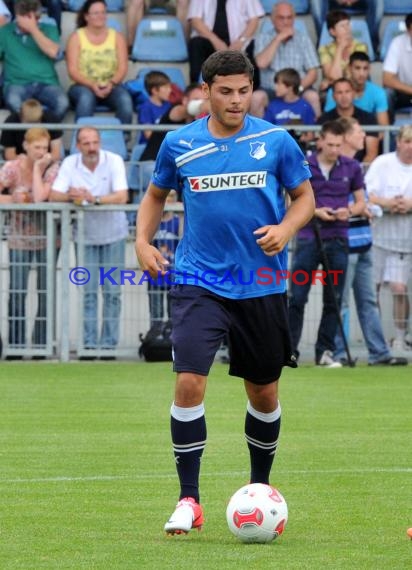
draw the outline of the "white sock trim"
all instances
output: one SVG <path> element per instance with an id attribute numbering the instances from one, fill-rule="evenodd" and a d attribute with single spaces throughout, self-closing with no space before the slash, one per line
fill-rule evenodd
<path id="1" fill-rule="evenodd" d="M 174 402 L 173 402 L 171 407 L 170 412 L 173 418 L 179 421 L 186 422 L 193 421 L 203 416 L 205 412 L 204 402 L 197 406 L 186 408 L 176 406 Z"/>
<path id="2" fill-rule="evenodd" d="M 268 423 L 272 423 L 279 419 L 281 415 L 281 407 L 278 401 L 278 406 L 273 412 L 267 413 L 260 412 L 254 409 L 249 400 L 247 406 L 247 412 L 257 419 L 264 422 Z"/>

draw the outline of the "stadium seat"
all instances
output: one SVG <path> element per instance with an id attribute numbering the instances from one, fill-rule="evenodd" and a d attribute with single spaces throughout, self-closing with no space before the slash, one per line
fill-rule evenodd
<path id="1" fill-rule="evenodd" d="M 142 90 L 144 94 L 148 99 L 149 95 L 144 87 L 144 79 L 147 74 L 152 71 L 160 71 L 166 74 L 170 78 L 171 82 L 175 84 L 183 91 L 186 89 L 187 85 L 184 75 L 181 69 L 177 67 L 173 67 L 161 66 L 153 65 L 155 66 L 146 67 L 139 69 L 136 80 L 137 79 L 142 81 Z"/>
<path id="2" fill-rule="evenodd" d="M 398 35 L 406 31 L 406 27 L 405 23 L 403 19 L 389 20 L 385 26 L 383 32 L 380 50 L 380 55 L 382 62 L 385 58 L 390 44 L 393 39 Z"/>
<path id="3" fill-rule="evenodd" d="M 407 125 L 411 125 L 411 118 L 409 117 L 403 117 L 397 116 L 394 121 L 393 125 L 399 127 Z M 412 107 L 411 107 L 407 109 L 410 109 L 412 113 Z M 399 111 L 401 110 L 397 110 L 397 112 Z"/>
<path id="4" fill-rule="evenodd" d="M 39 23 L 47 24 L 57 26 L 57 23 L 55 19 L 51 17 L 50 17 L 46 14 L 42 14 L 40 18 Z"/>
<path id="5" fill-rule="evenodd" d="M 375 57 L 370 34 L 369 29 L 365 20 L 359 19 L 351 19 L 351 25 L 352 33 L 355 40 L 366 44 L 368 49 L 368 54 L 372 62 L 375 58 Z M 324 22 L 322 26 L 319 42 L 319 47 L 323 45 L 327 44 L 333 41 L 333 39 L 329 32 L 327 28 L 326 22 Z"/>
<path id="6" fill-rule="evenodd" d="M 309 1 L 305 0 L 290 0 L 289 3 L 293 5 L 296 14 L 306 14 L 309 10 Z M 279 3 L 279 0 L 261 0 L 261 4 L 266 13 L 269 14 L 272 12 L 272 9 L 275 4 Z"/>
<path id="7" fill-rule="evenodd" d="M 108 17 L 107 20 L 107 26 L 116 30 L 117 32 L 124 33 L 124 30 L 121 22 L 118 20 L 114 18 Z"/>
<path id="8" fill-rule="evenodd" d="M 128 187 L 131 192 L 131 201 L 134 205 L 140 203 L 148 183 L 153 169 L 154 162 L 152 161 L 145 162 L 138 164 L 138 162 L 145 148 L 146 144 L 144 143 L 138 143 L 133 147 L 130 158 L 130 161 L 127 168 L 127 173 Z M 136 222 L 136 212 L 128 212 L 127 214 L 129 225 L 134 226 Z"/>
<path id="9" fill-rule="evenodd" d="M 108 12 L 120 12 L 124 10 L 124 0 L 106 0 L 106 4 Z M 84 0 L 67 0 L 67 10 L 76 12 L 84 5 Z"/>
<path id="10" fill-rule="evenodd" d="M 121 130 L 100 130 L 101 144 L 102 149 L 107 150 L 120 155 L 124 160 L 128 160 L 128 153 L 123 131 Z M 95 116 L 77 118 L 76 124 L 81 125 L 90 125 L 97 128 L 101 125 L 121 125 L 121 122 L 116 117 L 104 116 Z M 76 145 L 76 139 L 77 131 L 73 131 L 72 139 L 70 147 L 70 155 L 78 152 Z"/>
<path id="11" fill-rule="evenodd" d="M 411 12 L 412 6 L 410 0 L 384 0 L 384 14 L 401 14 L 405 15 Z"/>
<path id="12" fill-rule="evenodd" d="M 135 192 L 140 192 L 141 188 L 141 184 L 139 168 L 139 164 L 137 164 L 146 146 L 146 143 L 137 143 L 132 149 L 130 158 L 130 162 L 127 169 L 127 173 L 128 185 L 129 189 Z"/>
<path id="13" fill-rule="evenodd" d="M 139 24 L 137 30 L 131 53 L 131 59 L 135 61 L 159 61 L 168 62 L 187 61 L 188 57 L 187 47 L 183 29 L 181 22 L 175 17 L 170 16 L 166 17 L 149 17 L 142 18 Z"/>

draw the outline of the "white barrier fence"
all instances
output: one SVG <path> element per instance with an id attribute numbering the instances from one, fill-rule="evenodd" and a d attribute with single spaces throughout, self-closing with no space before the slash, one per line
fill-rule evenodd
<path id="1" fill-rule="evenodd" d="M 44 358 L 56 358 L 63 361 L 88 355 L 97 358 L 108 354 L 102 346 L 90 351 L 86 350 L 83 336 L 84 318 L 84 306 L 83 287 L 74 283 L 73 268 L 86 265 L 80 253 L 76 258 L 75 246 L 72 236 L 72 226 L 75 221 L 79 229 L 77 248 L 82 249 L 82 237 L 83 219 L 86 208 L 66 204 L 44 203 L 35 205 L 2 204 L 0 208 L 0 292 L 0 332 L 3 342 L 4 357 Z M 129 237 L 126 241 L 125 271 L 120 279 L 118 274 L 112 279 L 120 284 L 121 311 L 118 343 L 110 354 L 118 358 L 137 359 L 140 335 L 145 333 L 150 327 L 149 296 L 147 279 L 143 278 L 134 251 L 134 229 L 131 225 Z M 42 216 L 45 233 L 38 237 L 44 240 L 44 254 L 39 260 L 35 254 L 30 260 L 11 259 L 8 239 L 11 216 L 24 210 L 27 215 Z M 306 309 L 303 333 L 300 348 L 303 360 L 312 361 L 315 337 L 321 311 L 322 283 L 313 285 Z M 366 350 L 357 319 L 353 301 L 351 296 L 349 327 L 349 343 L 355 355 L 365 360 Z M 382 322 L 385 335 L 389 342 L 394 335 L 392 312 L 392 295 L 385 286 L 381 293 Z M 117 264 L 114 260 L 109 266 L 85 267 L 90 271 L 98 271 L 100 280 L 112 285 L 111 274 L 106 271 Z M 102 328 L 102 289 L 99 285 L 97 330 Z M 98 210 L 122 209 L 134 214 L 137 208 L 132 205 L 120 206 L 98 206 Z M 15 273 L 25 268 L 28 272 L 27 288 L 21 288 L 21 282 Z M 167 320 L 166 294 L 162 301 L 163 318 Z M 181 204 L 167 206 L 170 211 L 181 211 Z M 10 282 L 14 268 L 14 285 Z M 38 282 L 38 269 L 43 276 Z M 97 208 L 93 206 L 87 206 L 88 211 Z M 411 291 L 412 283 L 410 278 L 409 283 Z"/>

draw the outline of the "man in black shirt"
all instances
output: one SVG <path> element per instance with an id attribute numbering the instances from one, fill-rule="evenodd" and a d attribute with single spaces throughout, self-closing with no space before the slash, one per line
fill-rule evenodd
<path id="1" fill-rule="evenodd" d="M 333 83 L 333 96 L 336 102 L 336 108 L 328 112 L 323 113 L 318 120 L 318 124 L 322 124 L 328 121 L 339 119 L 341 117 L 351 117 L 356 119 L 361 126 L 378 125 L 375 115 L 365 111 L 355 106 L 353 102 L 354 98 L 354 90 L 350 81 L 344 78 L 340 78 Z M 355 159 L 361 162 L 370 163 L 375 159 L 379 152 L 379 132 L 368 132 L 366 128 L 365 149 L 356 154 Z"/>
<path id="2" fill-rule="evenodd" d="M 5 124 L 26 123 L 52 123 L 55 121 L 49 117 L 47 111 L 44 111 L 42 105 L 35 99 L 27 99 L 22 105 L 19 113 L 11 112 L 4 121 Z M 0 143 L 3 148 L 3 155 L 5 160 L 13 160 L 18 155 L 24 152 L 23 145 L 25 130 L 15 130 L 3 129 L 0 138 Z M 60 160 L 62 157 L 62 136 L 63 134 L 61 130 L 51 130 L 49 134 L 51 135 L 50 150 L 53 160 Z"/>

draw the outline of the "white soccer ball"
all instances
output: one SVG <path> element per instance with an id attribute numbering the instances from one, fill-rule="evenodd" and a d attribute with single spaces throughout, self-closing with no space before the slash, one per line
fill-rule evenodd
<path id="1" fill-rule="evenodd" d="M 226 512 L 227 522 L 230 530 L 241 542 L 248 543 L 266 543 L 272 541 L 282 534 L 286 525 L 288 518 L 288 510 L 286 502 L 284 498 L 277 489 L 269 485 L 259 483 L 249 484 L 244 486 L 234 493 L 229 502 Z"/>

